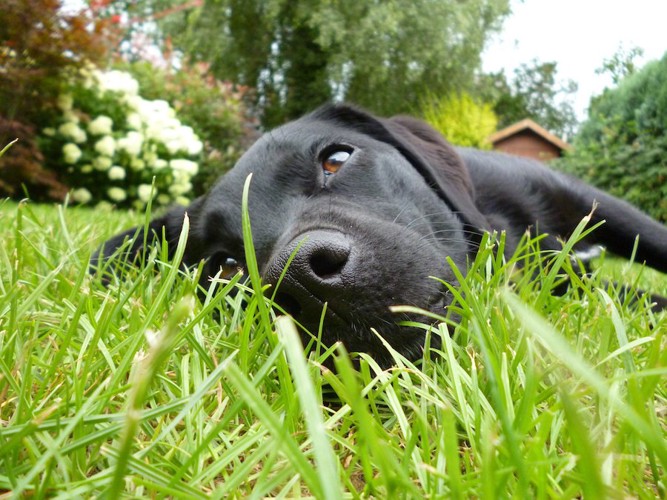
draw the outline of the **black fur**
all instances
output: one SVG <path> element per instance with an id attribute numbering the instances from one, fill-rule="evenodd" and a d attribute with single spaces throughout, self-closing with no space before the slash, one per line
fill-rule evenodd
<path id="1" fill-rule="evenodd" d="M 299 247 L 276 296 L 304 327 L 317 334 L 323 303 L 327 303 L 323 340 L 328 344 L 341 339 L 350 351 L 367 351 L 383 363 L 387 353 L 370 329 L 375 327 L 392 346 L 409 357 L 419 356 L 425 338 L 422 330 L 396 325 L 405 318 L 390 312 L 390 306 L 404 303 L 443 314 L 451 298 L 432 275 L 451 283 L 455 280 L 444 258 L 449 257 L 463 270 L 484 231 L 507 231 L 507 251 L 511 254 L 526 229 L 537 228 L 548 235 L 543 245 L 559 249 L 558 238 L 567 237 L 597 202 L 592 222 L 607 221 L 587 238 L 583 245 L 604 245 L 612 252 L 629 258 L 638 234 L 640 238 L 636 259 L 667 273 L 667 229 L 625 202 L 531 160 L 501 154 L 451 147 L 437 132 L 424 123 L 408 117 L 378 118 L 351 106 L 327 106 L 262 136 L 206 195 L 194 201 L 187 209 L 177 208 L 150 224 L 151 235 L 164 236 L 173 247 L 179 236 L 184 213 L 188 213 L 191 226 L 184 263 L 191 266 L 207 259 L 206 276 L 214 275 L 228 256 L 242 263 L 241 197 L 244 180 L 253 173 L 248 202 L 256 254 L 264 280 L 275 285 L 290 255 Z M 353 151 L 345 164 L 334 174 L 327 174 L 321 164 L 336 148 Z M 138 231 L 132 230 L 110 239 L 92 260 L 95 266 Z M 142 254 L 144 235 L 139 232 L 128 250 L 133 255 Z"/>

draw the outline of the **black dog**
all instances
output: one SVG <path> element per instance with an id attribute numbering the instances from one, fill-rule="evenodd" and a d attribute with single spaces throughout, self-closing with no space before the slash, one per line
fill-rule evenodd
<path id="1" fill-rule="evenodd" d="M 442 285 L 430 275 L 451 283 L 455 280 L 444 258 L 448 256 L 463 270 L 484 231 L 507 231 L 507 250 L 510 254 L 527 229 L 536 228 L 547 235 L 541 244 L 543 248 L 560 249 L 558 237 L 567 237 L 597 202 L 592 222 L 607 221 L 589 235 L 583 245 L 603 245 L 614 254 L 629 257 L 639 234 L 636 258 L 661 271 L 667 271 L 667 229 L 628 204 L 576 180 L 546 168 L 539 162 L 493 153 L 453 148 L 427 124 L 405 116 L 382 120 L 353 107 L 328 106 L 264 135 L 248 150 L 233 169 L 221 178 L 208 194 L 194 201 L 188 208 L 177 208 L 150 223 L 152 235 L 164 235 L 173 248 L 181 231 L 183 216 L 187 211 L 191 226 L 184 261 L 191 266 L 205 259 L 204 276 L 213 276 L 221 269 L 243 267 L 244 256 L 241 221 L 241 192 L 247 176 L 253 173 L 249 197 L 249 210 L 257 259 L 264 280 L 275 285 L 290 257 L 294 254 L 278 290 L 277 301 L 311 332 L 317 334 L 323 307 L 327 303 L 322 340 L 327 345 L 341 339 L 349 350 L 367 352 L 383 362 L 388 354 L 370 328 L 375 328 L 392 346 L 410 358 L 420 355 L 424 341 L 424 331 L 397 325 L 399 319 L 389 308 L 402 303 L 443 314 L 451 298 Z M 109 240 L 102 249 L 108 257 L 136 232 L 135 228 Z M 133 256 L 139 253 L 145 237 L 140 233 L 128 249 Z M 100 252 L 93 259 L 93 265 L 100 264 Z"/>

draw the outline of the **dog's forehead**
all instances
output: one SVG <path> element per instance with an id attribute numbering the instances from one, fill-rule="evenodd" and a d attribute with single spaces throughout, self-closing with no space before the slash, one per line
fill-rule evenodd
<path id="1" fill-rule="evenodd" d="M 255 144 L 255 153 L 267 152 L 271 153 L 282 152 L 286 154 L 292 153 L 297 154 L 312 153 L 315 147 L 338 143 L 347 144 L 352 146 L 382 148 L 387 145 L 348 125 L 340 124 L 333 120 L 324 120 L 307 116 L 298 120 L 288 123 L 265 134 Z"/>

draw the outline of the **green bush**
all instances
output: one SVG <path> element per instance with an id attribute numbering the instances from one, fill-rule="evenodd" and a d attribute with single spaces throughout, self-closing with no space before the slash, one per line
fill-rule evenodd
<path id="1" fill-rule="evenodd" d="M 195 194 L 203 194 L 219 176 L 233 166 L 243 152 L 257 137 L 257 124 L 246 105 L 249 89 L 218 80 L 211 76 L 205 63 L 190 64 L 184 63 L 179 71 L 168 71 L 158 69 L 146 62 L 138 62 L 123 66 L 138 80 L 142 96 L 151 99 L 164 99 L 171 104 L 182 121 L 193 128 L 204 144 L 199 173 L 193 181 Z"/>
<path id="2" fill-rule="evenodd" d="M 491 149 L 491 144 L 487 139 L 496 129 L 497 119 L 490 104 L 479 103 L 467 94 L 456 94 L 441 98 L 430 96 L 426 98 L 422 107 L 422 115 L 425 120 L 445 136 L 448 141 L 455 145 Z"/>
<path id="3" fill-rule="evenodd" d="M 599 187 L 631 202 L 659 220 L 667 222 L 667 54 L 661 60 L 650 63 L 641 70 L 621 81 L 617 88 L 605 90 L 603 94 L 593 99 L 589 113 L 589 119 L 583 125 L 574 142 L 574 150 L 563 159 L 555 162 L 555 166 L 571 173 Z"/>
<path id="4" fill-rule="evenodd" d="M 143 207 L 153 196 L 160 205 L 176 203 L 188 204 L 192 189 L 192 179 L 197 173 L 203 145 L 191 127 L 182 124 L 169 104 L 163 100 L 146 100 L 138 94 L 138 83 L 129 73 L 121 71 L 102 71 L 87 68 L 83 84 L 75 84 L 58 98 L 60 113 L 56 119 L 41 131 L 40 148 L 44 154 L 46 167 L 58 173 L 73 190 L 72 199 L 78 203 L 109 202 L 117 205 Z"/>

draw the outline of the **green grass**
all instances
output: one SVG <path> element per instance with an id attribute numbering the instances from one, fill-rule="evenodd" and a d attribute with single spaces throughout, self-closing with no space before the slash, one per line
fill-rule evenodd
<path id="1" fill-rule="evenodd" d="M 244 497 L 505 498 L 665 498 L 667 363 L 665 315 L 652 313 L 642 300 L 634 305 L 600 283 L 605 276 L 665 294 L 667 278 L 648 269 L 605 258 L 591 279 L 578 280 L 564 255 L 556 255 L 549 269 L 529 258 L 536 243 L 526 242 L 527 270 L 517 271 L 518 257 L 507 263 L 486 245 L 459 290 L 456 308 L 462 319 L 448 335 L 445 322 L 430 331 L 431 338 L 442 336 L 442 349 L 416 365 L 396 356 L 396 368 L 383 371 L 369 358 L 356 371 L 340 350 L 304 353 L 291 320 L 276 315 L 252 290 L 262 286 L 251 265 L 248 288 L 222 281 L 202 300 L 196 299 L 197 269 L 186 274 L 157 254 L 154 263 L 105 288 L 87 272 L 87 261 L 98 244 L 113 233 L 143 221 L 144 215 L 4 202 L 0 208 L 0 493 L 10 497 Z M 562 298 L 548 293 L 564 273 L 572 274 L 574 285 Z M 322 367 L 322 359 L 334 356 L 336 373 Z"/>

